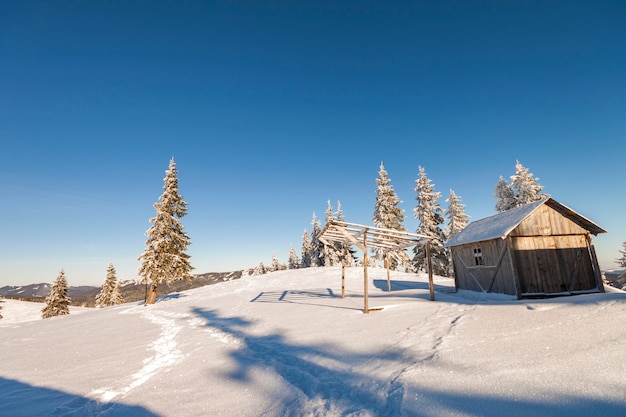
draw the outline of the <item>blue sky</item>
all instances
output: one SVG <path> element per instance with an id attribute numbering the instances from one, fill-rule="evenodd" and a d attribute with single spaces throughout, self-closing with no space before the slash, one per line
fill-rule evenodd
<path id="1" fill-rule="evenodd" d="M 71 285 L 103 283 L 108 262 L 114 263 L 120 279 L 135 279 L 146 236 L 170 158 L 176 158 L 180 190 L 190 209 L 183 222 L 193 242 L 189 251 L 197 273 L 241 269 L 269 262 L 273 253 L 286 262 L 290 245 L 299 250 L 313 212 L 323 219 L 327 201 L 341 201 L 347 221 L 371 225 L 379 166 L 382 160 L 405 210 L 407 229 L 414 232 L 415 182 L 420 164 L 442 196 L 442 207 L 451 187 L 461 198 L 472 221 L 495 213 L 493 191 L 499 176 L 512 176 L 517 159 L 530 170 L 552 197 L 599 224 L 610 232 L 594 239 L 602 268 L 612 268 L 626 238 L 624 161 L 626 156 L 626 3 L 619 1 L 375 2 L 309 1 L 280 2 L 206 1 L 89 1 L 33 2 L 4 2 L 0 7 L 0 138 L 4 159 L 0 167 L 2 234 L 0 241 L 0 286 L 53 281 L 62 266 Z"/>

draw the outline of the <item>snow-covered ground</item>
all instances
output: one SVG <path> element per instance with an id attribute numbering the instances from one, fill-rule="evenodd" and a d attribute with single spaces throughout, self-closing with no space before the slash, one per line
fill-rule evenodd
<path id="1" fill-rule="evenodd" d="M 13 416 L 473 416 L 626 416 L 626 362 L 623 358 L 626 344 L 626 293 L 615 290 L 603 294 L 521 301 L 467 292 L 454 294 L 452 279 L 436 279 L 436 301 L 431 303 L 425 276 L 392 272 L 392 293 L 387 293 L 385 270 L 370 268 L 370 307 L 383 309 L 363 315 L 363 269 L 348 269 L 345 300 L 341 298 L 340 268 L 315 268 L 249 277 L 162 297 L 155 305 L 146 307 L 135 303 L 42 320 L 5 301 L 0 322 L 0 415 Z M 13 312 L 22 316 L 33 320 L 11 319 Z"/>
<path id="2" fill-rule="evenodd" d="M 0 313 L 4 318 L 0 320 L 0 328 L 10 326 L 20 326 L 22 323 L 31 321 L 42 320 L 41 315 L 41 310 L 45 305 L 44 303 L 30 302 L 26 302 L 10 299 L 0 299 Z M 88 308 L 82 307 L 70 306 L 70 314 L 77 314 L 91 310 Z"/>

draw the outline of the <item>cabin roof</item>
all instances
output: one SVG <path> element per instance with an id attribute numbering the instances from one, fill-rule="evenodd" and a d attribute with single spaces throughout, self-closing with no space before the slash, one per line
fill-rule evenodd
<path id="1" fill-rule="evenodd" d="M 541 206 L 545 204 L 593 234 L 606 233 L 604 229 L 578 213 L 566 206 L 547 196 L 546 198 L 485 218 L 475 221 L 471 223 L 446 243 L 445 247 L 451 247 L 456 246 L 499 238 L 504 239 L 523 221 Z"/>

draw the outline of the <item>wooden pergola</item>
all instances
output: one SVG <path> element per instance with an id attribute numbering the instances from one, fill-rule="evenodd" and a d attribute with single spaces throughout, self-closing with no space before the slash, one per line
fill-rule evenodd
<path id="1" fill-rule="evenodd" d="M 368 302 L 368 267 L 369 263 L 368 254 L 368 248 L 382 249 L 384 254 L 384 265 L 387 270 L 388 293 L 391 291 L 390 270 L 389 258 L 394 257 L 401 261 L 398 253 L 412 246 L 424 246 L 426 250 L 426 255 L 430 294 L 430 300 L 435 301 L 430 244 L 430 239 L 425 236 L 396 230 L 380 228 L 333 220 L 326 223 L 318 237 L 320 241 L 326 245 L 341 244 L 343 248 L 342 265 L 342 298 L 345 298 L 345 260 L 347 253 L 347 244 L 355 244 L 363 253 L 364 279 L 364 314 L 377 309 L 369 309 Z"/>

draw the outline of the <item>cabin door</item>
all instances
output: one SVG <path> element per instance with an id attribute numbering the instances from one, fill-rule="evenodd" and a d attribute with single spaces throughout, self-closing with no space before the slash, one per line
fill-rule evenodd
<path id="1" fill-rule="evenodd" d="M 572 236 L 550 236 L 512 237 L 514 259 L 518 272 L 522 296 L 568 294 L 598 290 L 595 280 L 591 255 L 584 235 L 574 235 Z"/>

